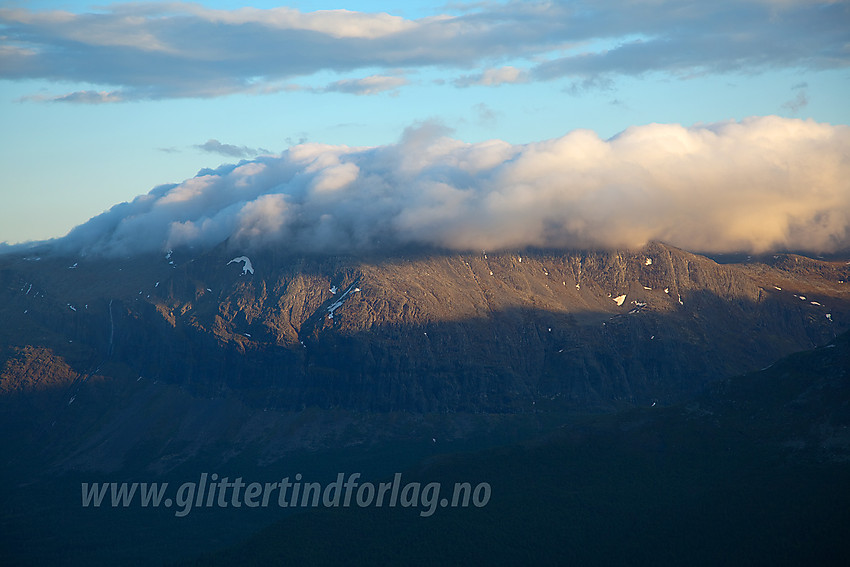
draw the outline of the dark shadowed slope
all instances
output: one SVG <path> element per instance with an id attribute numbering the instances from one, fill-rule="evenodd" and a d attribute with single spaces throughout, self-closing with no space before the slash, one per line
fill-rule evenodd
<path id="1" fill-rule="evenodd" d="M 270 527 L 242 545 L 189 563 L 193 565 L 434 565 L 518 565 L 754 565 L 844 565 L 850 549 L 846 535 L 850 520 L 850 349 L 850 335 L 844 334 L 826 347 L 792 356 L 766 370 L 724 381 L 693 402 L 668 408 L 650 408 L 573 421 L 540 441 L 477 453 L 437 458 L 405 474 L 409 480 L 437 481 L 450 488 L 455 481 L 489 482 L 493 493 L 486 507 L 438 508 L 431 517 L 420 517 L 421 508 L 326 509 L 294 517 Z"/>

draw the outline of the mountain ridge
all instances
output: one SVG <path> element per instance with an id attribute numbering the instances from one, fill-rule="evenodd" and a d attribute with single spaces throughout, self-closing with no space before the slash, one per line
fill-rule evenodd
<path id="1" fill-rule="evenodd" d="M 0 389 L 0 399 L 9 429 L 45 452 L 48 461 L 63 467 L 122 469 L 141 446 L 147 458 L 140 466 L 166 469 L 227 439 L 236 454 L 258 443 L 290 450 L 336 443 L 340 430 L 321 414 L 455 415 L 458 425 L 469 416 L 531 415 L 596 412 L 679 403 L 720 380 L 767 366 L 783 355 L 823 344 L 850 327 L 850 290 L 843 286 L 850 273 L 847 263 L 778 255 L 748 264 L 726 265 L 657 242 L 637 252 L 528 251 L 458 255 L 425 253 L 374 258 L 250 254 L 252 273 L 231 259 L 240 255 L 226 248 L 191 257 L 177 250 L 160 256 L 113 261 L 46 256 L 39 260 L 3 256 L 0 263 Z M 304 411 L 314 423 L 278 443 L 273 431 Z M 383 427 L 353 418 L 361 442 Z M 174 460 L 171 439 L 182 439 L 188 453 Z M 462 437 L 488 425 L 447 427 Z M 199 428 L 197 424 L 221 419 L 227 428 Z M 403 426 L 385 433 L 404 437 Z"/>
<path id="2" fill-rule="evenodd" d="M 299 389 L 327 373 L 334 388 L 333 374 L 349 380 L 374 379 L 373 387 L 394 373 L 414 382 L 433 373 L 448 381 L 463 374 L 484 376 L 510 369 L 495 380 L 534 376 L 556 383 L 537 397 L 557 395 L 558 368 L 570 369 L 584 384 L 577 405 L 604 407 L 613 400 L 644 403 L 692 394 L 710 380 L 751 370 L 792 352 L 824 343 L 847 327 L 850 316 L 850 290 L 843 283 L 850 273 L 846 264 L 779 255 L 769 264 L 724 265 L 656 242 L 639 251 L 485 253 L 399 257 L 367 262 L 351 257 L 298 258 L 254 255 L 253 274 L 227 263 L 232 251 L 209 252 L 182 262 L 178 252 L 140 266 L 137 259 L 107 266 L 82 259 L 17 260 L 0 263 L 6 297 L 4 317 L 18 327 L 3 338 L 7 361 L 10 346 L 51 346 L 69 354 L 79 375 L 92 374 L 98 363 L 121 361 L 146 378 L 202 387 L 204 373 L 214 376 L 202 390 L 276 387 L 282 381 L 260 367 L 285 369 Z M 295 400 L 288 409 L 305 405 L 450 411 L 461 399 L 435 400 L 380 402 L 353 399 L 336 402 L 316 396 Z M 726 341 L 720 352 L 700 355 L 710 369 L 697 372 L 694 383 L 677 386 L 668 382 L 653 395 L 651 384 L 672 360 L 671 375 L 683 371 L 682 351 L 691 356 Z M 650 383 L 636 393 L 625 383 L 592 398 L 593 380 L 610 376 Z M 487 411 L 524 410 L 480 401 L 477 409 Z M 513 387 L 530 388 L 520 380 Z M 526 402 L 538 401 L 526 392 Z"/>

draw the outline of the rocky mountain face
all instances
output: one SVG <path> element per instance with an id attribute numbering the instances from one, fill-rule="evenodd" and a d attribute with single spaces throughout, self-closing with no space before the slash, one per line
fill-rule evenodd
<path id="1" fill-rule="evenodd" d="M 768 365 L 781 356 L 827 342 L 850 325 L 850 269 L 844 262 L 828 262 L 784 254 L 743 264 L 726 265 L 658 243 L 636 252 L 414 253 L 382 258 L 323 257 L 307 258 L 266 251 L 232 263 L 237 254 L 223 248 L 193 257 L 179 251 L 160 257 L 126 259 L 3 257 L 0 261 L 3 329 L 1 358 L 4 396 L 36 389 L 62 391 L 69 399 L 87 379 L 145 380 L 178 385 L 197 397 L 233 395 L 253 407 L 295 410 L 310 406 L 376 411 L 451 412 L 529 412 L 555 404 L 583 410 L 677 402 L 712 381 Z"/>
<path id="2" fill-rule="evenodd" d="M 384 257 L 297 257 L 274 250 L 245 255 L 223 247 L 200 255 L 178 250 L 162 256 L 118 259 L 0 256 L 0 404 L 9 441 L 49 452 L 49 461 L 67 468 L 119 470 L 136 458 L 139 466 L 165 471 L 206 451 L 220 461 L 253 447 L 258 462 L 272 462 L 286 451 L 419 436 L 460 438 L 493 428 L 495 416 L 539 416 L 678 403 L 718 380 L 767 366 L 788 353 L 823 345 L 850 326 L 850 268 L 845 261 L 825 261 L 781 254 L 728 265 L 660 243 L 641 250 L 604 252 L 543 251 L 461 254 L 416 251 Z M 423 415 L 444 416 L 437 425 L 422 422 Z"/>

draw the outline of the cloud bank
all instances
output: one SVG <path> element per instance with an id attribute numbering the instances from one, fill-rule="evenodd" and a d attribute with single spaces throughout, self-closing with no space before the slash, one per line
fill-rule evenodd
<path id="1" fill-rule="evenodd" d="M 327 86 L 324 91 L 372 94 L 403 86 L 403 80 L 393 77 L 398 70 L 440 69 L 446 72 L 445 80 L 459 87 L 488 86 L 566 78 L 579 85 L 603 84 L 616 76 L 656 72 L 683 77 L 715 72 L 847 68 L 849 4 L 827 0 L 690 0 L 639 2 L 616 0 L 577 0 L 540 2 L 513 1 L 458 4 L 448 7 L 453 13 L 418 19 L 343 10 L 304 12 L 289 8 L 218 10 L 191 3 L 170 2 L 117 4 L 89 13 L 0 8 L 0 79 L 39 79 L 104 86 L 111 90 L 86 90 L 53 96 L 37 95 L 31 99 L 89 104 L 180 97 L 214 97 L 237 93 L 262 94 L 297 89 L 289 81 L 324 71 L 351 73 L 379 70 L 377 75 L 347 78 Z"/>
<path id="2" fill-rule="evenodd" d="M 63 250 L 83 254 L 124 255 L 187 246 L 204 249 L 226 241 L 241 248 L 275 246 L 298 252 L 351 252 L 387 249 L 410 244 L 429 245 L 457 250 L 490 250 L 529 247 L 636 247 L 655 239 L 691 250 L 724 252 L 744 250 L 758 252 L 780 249 L 831 251 L 850 247 L 850 127 L 770 116 L 706 125 L 653 124 L 632 127 L 605 141 L 587 129 L 572 131 L 560 138 L 524 145 L 513 145 L 498 140 L 469 144 L 451 138 L 445 127 L 430 122 L 409 128 L 395 145 L 361 148 L 310 143 L 292 147 L 278 156 L 266 156 L 205 171 L 179 184 L 164 185 L 91 219 L 52 243 Z"/>

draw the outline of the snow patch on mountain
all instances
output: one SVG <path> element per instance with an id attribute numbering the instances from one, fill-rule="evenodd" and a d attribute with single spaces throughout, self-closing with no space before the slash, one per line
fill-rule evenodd
<path id="1" fill-rule="evenodd" d="M 327 308 L 328 314 L 327 319 L 334 319 L 334 313 L 337 309 L 343 305 L 344 301 L 349 294 L 359 292 L 360 288 L 359 287 L 355 288 L 353 283 L 339 298 L 339 299 L 332 304 Z"/>
<path id="2" fill-rule="evenodd" d="M 242 275 L 249 273 L 254 275 L 254 269 L 251 260 L 246 256 L 242 256 L 231 259 L 227 264 L 243 262 L 243 270 Z"/>

